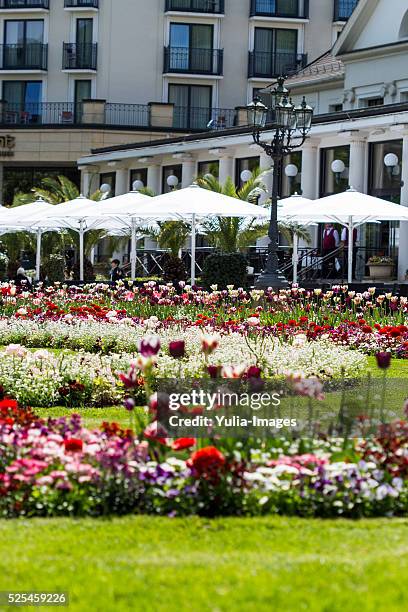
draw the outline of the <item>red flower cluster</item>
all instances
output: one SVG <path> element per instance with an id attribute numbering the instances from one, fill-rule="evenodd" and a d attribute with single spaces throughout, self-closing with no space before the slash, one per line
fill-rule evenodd
<path id="1" fill-rule="evenodd" d="M 101 430 L 109 437 L 117 437 L 121 438 L 125 440 L 129 440 L 133 439 L 134 435 L 132 429 L 125 429 L 121 427 L 118 423 L 114 422 L 110 423 L 106 421 L 104 421 L 101 426 Z"/>
<path id="2" fill-rule="evenodd" d="M 83 448 L 83 441 L 80 439 L 75 438 L 71 438 L 64 441 L 64 445 L 66 452 L 70 452 L 74 453 L 79 452 L 77 453 L 82 452 Z"/>
<path id="3" fill-rule="evenodd" d="M 226 461 L 225 456 L 216 448 L 212 446 L 208 446 L 193 453 L 188 461 L 188 466 L 193 469 L 197 477 L 202 477 L 213 482 L 218 480 L 220 472 L 222 472 L 225 467 Z"/>
<path id="4" fill-rule="evenodd" d="M 11 426 L 15 424 L 23 426 L 36 422 L 40 420 L 30 408 L 20 408 L 16 400 L 8 399 L 7 398 L 0 401 L 0 425 L 4 423 Z"/>

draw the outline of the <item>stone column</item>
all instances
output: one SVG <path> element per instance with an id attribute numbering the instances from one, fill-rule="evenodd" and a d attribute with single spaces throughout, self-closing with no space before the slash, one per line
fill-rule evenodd
<path id="1" fill-rule="evenodd" d="M 152 165 L 148 167 L 147 186 L 157 195 L 161 194 L 161 166 L 157 165 Z"/>
<path id="2" fill-rule="evenodd" d="M 307 141 L 302 148 L 302 159 L 301 182 L 302 195 L 306 198 L 311 199 L 316 199 L 318 196 L 318 147 L 317 142 L 311 141 Z"/>
<path id="3" fill-rule="evenodd" d="M 91 181 L 91 173 L 87 170 L 82 170 L 81 168 L 81 192 L 85 197 L 89 197 L 90 195 Z"/>
<path id="4" fill-rule="evenodd" d="M 116 173 L 115 196 L 121 195 L 129 192 L 129 172 L 128 168 L 119 168 Z"/>
<path id="5" fill-rule="evenodd" d="M 302 158 L 301 181 L 302 196 L 312 200 L 317 199 L 319 195 L 318 188 L 318 175 L 319 171 L 318 166 L 318 160 L 319 156 L 318 143 L 308 139 L 302 148 Z M 309 233 L 311 238 L 311 242 L 308 246 L 317 247 L 318 243 L 319 226 L 311 226 L 309 229 Z M 300 246 L 305 246 L 301 240 Z"/>
<path id="6" fill-rule="evenodd" d="M 266 199 L 270 198 L 272 193 L 273 173 L 273 162 L 271 158 L 265 153 L 261 153 L 260 158 L 260 170 L 262 173 L 266 173 L 263 182 L 267 190 L 267 195 L 260 198 L 260 203 L 263 203 Z"/>
<path id="7" fill-rule="evenodd" d="M 400 222 L 399 243 L 398 272 L 398 280 L 402 281 L 405 280 L 405 275 L 408 268 L 408 222 Z M 403 184 L 401 191 L 401 204 L 406 207 L 408 207 L 408 131 L 403 136 L 402 168 L 401 177 Z"/>
<path id="8" fill-rule="evenodd" d="M 194 179 L 196 176 L 196 162 L 192 159 L 184 159 L 182 166 L 182 188 L 188 187 L 192 184 Z"/>
<path id="9" fill-rule="evenodd" d="M 365 167 L 367 143 L 365 139 L 360 137 L 352 137 L 350 147 L 349 177 L 349 186 L 362 193 L 366 192 L 365 179 Z"/>
<path id="10" fill-rule="evenodd" d="M 223 186 L 229 176 L 234 181 L 234 159 L 231 157 L 221 157 L 219 161 L 219 181 Z"/>

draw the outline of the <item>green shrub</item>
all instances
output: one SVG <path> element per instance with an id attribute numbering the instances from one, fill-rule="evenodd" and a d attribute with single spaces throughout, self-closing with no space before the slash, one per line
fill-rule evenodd
<path id="1" fill-rule="evenodd" d="M 241 287 L 245 287 L 247 279 L 247 264 L 246 257 L 240 253 L 215 253 L 210 255 L 205 259 L 203 267 L 202 279 L 203 285 L 208 288 L 212 285 L 218 285 L 218 289 L 224 289 L 229 285 L 234 285 L 236 288 Z"/>
<path id="2" fill-rule="evenodd" d="M 3 281 L 5 278 L 9 263 L 9 259 L 7 255 L 4 253 L 0 252 L 0 281 Z"/>
<path id="3" fill-rule="evenodd" d="M 66 265 L 65 257 L 60 254 L 50 254 L 47 258 L 44 263 L 44 274 L 50 283 L 56 282 L 64 280 L 64 273 Z"/>

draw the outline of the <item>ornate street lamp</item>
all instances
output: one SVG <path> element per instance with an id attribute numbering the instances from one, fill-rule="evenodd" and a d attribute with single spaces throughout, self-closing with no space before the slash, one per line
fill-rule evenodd
<path id="1" fill-rule="evenodd" d="M 313 109 L 307 105 L 305 97 L 300 105 L 294 106 L 289 96 L 290 92 L 284 85 L 285 79 L 281 76 L 277 81 L 276 87 L 272 90 L 263 90 L 264 98 L 269 98 L 267 107 L 258 97 L 248 105 L 248 123 L 253 129 L 253 141 L 260 146 L 273 161 L 273 175 L 271 216 L 268 234 L 270 241 L 267 261 L 265 269 L 257 280 L 257 286 L 278 288 L 287 286 L 288 282 L 279 270 L 278 253 L 278 229 L 277 208 L 279 193 L 280 175 L 282 160 L 295 149 L 302 146 L 311 128 Z M 271 143 L 261 141 L 262 132 L 266 129 L 270 130 L 274 130 Z M 265 128 L 269 114 L 273 125 Z"/>

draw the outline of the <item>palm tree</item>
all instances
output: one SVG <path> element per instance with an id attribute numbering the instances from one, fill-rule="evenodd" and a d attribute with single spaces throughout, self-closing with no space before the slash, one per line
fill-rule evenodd
<path id="1" fill-rule="evenodd" d="M 269 224 L 265 222 L 261 224 L 255 220 L 248 221 L 247 219 L 229 217 L 223 218 L 219 217 L 212 220 L 206 221 L 202 224 L 210 244 L 225 252 L 236 252 L 254 244 L 258 238 L 267 235 Z M 267 189 L 264 183 L 266 172 L 261 172 L 259 168 L 252 171 L 252 178 L 238 190 L 229 176 L 223 186 L 213 175 L 207 175 L 196 179 L 197 184 L 206 189 L 232 197 L 253 203 L 257 203 L 260 197 L 267 194 Z M 280 231 L 289 244 L 293 244 L 293 236 L 296 232 L 300 238 L 310 243 L 310 236 L 306 228 L 297 224 L 280 222 L 279 227 Z M 269 197 L 265 203 L 270 204 Z"/>
<path id="2" fill-rule="evenodd" d="M 227 253 L 235 252 L 246 248 L 255 242 L 257 238 L 264 236 L 267 232 L 267 225 L 263 223 L 261 224 L 254 219 L 249 221 L 248 219 L 233 217 L 218 217 L 205 221 L 201 224 L 207 237 L 209 244 Z M 264 182 L 265 174 L 258 169 L 253 172 L 253 177 L 240 188 L 238 190 L 232 180 L 229 176 L 223 186 L 215 177 L 208 175 L 197 178 L 196 182 L 200 187 L 235 198 L 254 203 L 258 201 L 260 196 L 268 193 Z"/>

